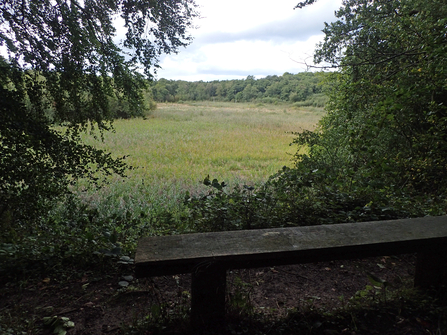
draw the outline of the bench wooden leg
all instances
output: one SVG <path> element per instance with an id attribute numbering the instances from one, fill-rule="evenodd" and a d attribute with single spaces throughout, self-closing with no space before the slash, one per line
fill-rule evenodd
<path id="1" fill-rule="evenodd" d="M 225 314 L 225 301 L 226 279 L 226 270 L 223 266 L 214 263 L 201 266 L 192 273 L 191 296 L 191 326 L 196 329 L 208 328 L 209 327 L 218 324 L 224 320 Z"/>
<path id="2" fill-rule="evenodd" d="M 442 285 L 447 285 L 447 247 L 440 247 L 434 249 L 418 253 L 416 267 L 414 284 L 416 288 L 417 287 L 422 288 L 439 287 Z"/>

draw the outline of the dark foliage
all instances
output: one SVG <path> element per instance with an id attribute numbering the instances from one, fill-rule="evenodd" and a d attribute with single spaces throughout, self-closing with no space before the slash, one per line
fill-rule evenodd
<path id="1" fill-rule="evenodd" d="M 141 67 L 148 78 L 157 67 L 158 57 L 163 53 L 176 52 L 179 47 L 187 45 L 192 39 L 186 32 L 196 14 L 194 0 L 133 2 L 128 0 L 110 1 L 26 1 L 6 0 L 0 4 L 0 45 L 7 48 L 7 59 L 0 57 L 0 223 L 3 231 L 14 231 L 12 226 L 29 228 L 46 214 L 47 205 L 58 196 L 68 192 L 67 186 L 80 178 L 87 178 L 96 185 L 99 173 L 106 176 L 112 173 L 124 174 L 126 166 L 122 158 L 112 158 L 110 154 L 82 144 L 79 133 L 88 130 L 110 130 L 112 120 L 117 117 L 142 116 L 147 108 L 142 94 L 147 82 L 136 70 Z M 115 44 L 114 39 L 117 33 L 113 20 L 119 16 L 124 22 L 126 37 L 121 47 Z"/>

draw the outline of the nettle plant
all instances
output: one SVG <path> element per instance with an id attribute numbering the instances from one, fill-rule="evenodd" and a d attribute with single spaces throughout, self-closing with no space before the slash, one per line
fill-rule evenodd
<path id="1" fill-rule="evenodd" d="M 216 179 L 211 180 L 208 175 L 204 180 L 203 184 L 209 187 L 208 192 L 200 196 L 192 197 L 187 193 L 185 199 L 185 204 L 189 209 L 188 225 L 190 230 L 203 232 L 206 231 L 221 231 L 245 229 L 267 228 L 271 226 L 272 217 L 269 214 L 272 199 L 261 188 L 245 185 L 237 185 L 231 190 L 227 190 L 225 182 L 220 182 Z"/>

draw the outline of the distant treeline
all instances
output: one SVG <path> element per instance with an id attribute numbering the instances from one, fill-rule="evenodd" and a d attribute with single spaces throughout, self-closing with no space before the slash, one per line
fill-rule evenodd
<path id="1" fill-rule="evenodd" d="M 201 101 L 211 101 L 260 102 L 273 103 L 281 101 L 295 103 L 299 105 L 310 105 L 322 107 L 326 100 L 321 83 L 326 73 L 312 73 L 308 72 L 293 74 L 287 72 L 280 76 L 274 75 L 259 79 L 255 79 L 254 76 L 249 76 L 245 79 L 204 82 L 205 81 L 191 82 L 179 80 L 172 80 L 162 79 L 155 81 L 151 84 L 152 95 L 154 100 L 158 102 Z"/>

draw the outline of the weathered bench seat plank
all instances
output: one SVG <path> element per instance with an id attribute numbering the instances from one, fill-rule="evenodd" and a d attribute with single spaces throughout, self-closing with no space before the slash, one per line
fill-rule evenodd
<path id="1" fill-rule="evenodd" d="M 137 276 L 142 277 L 194 272 L 197 266 L 218 262 L 226 268 L 249 268 L 276 265 L 295 264 L 338 259 L 344 259 L 418 252 L 420 250 L 439 245 L 447 245 L 447 216 L 398 220 L 287 228 L 221 232 L 141 238 L 135 257 Z"/>
<path id="2" fill-rule="evenodd" d="M 286 228 L 221 232 L 152 237 L 142 238 L 139 242 L 135 259 L 137 277 L 168 275 L 183 273 L 192 273 L 191 294 L 191 322 L 194 328 L 211 324 L 225 315 L 225 296 L 226 270 L 238 268 L 250 268 L 324 261 L 410 253 L 418 253 L 415 277 L 415 284 L 422 287 L 441 285 L 447 281 L 447 216 L 409 219 Z"/>

